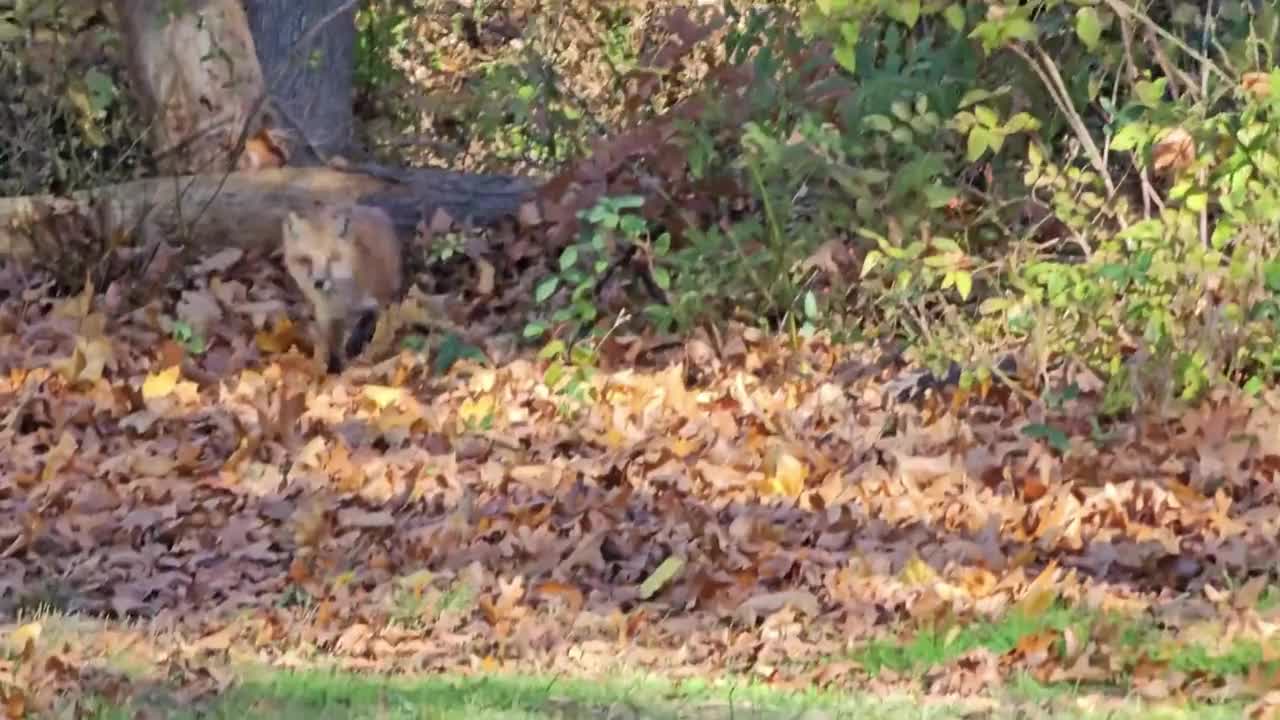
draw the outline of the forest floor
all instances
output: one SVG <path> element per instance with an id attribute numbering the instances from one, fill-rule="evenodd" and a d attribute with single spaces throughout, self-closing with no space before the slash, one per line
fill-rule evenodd
<path id="1" fill-rule="evenodd" d="M 17 270 L 0 273 L 0 593 L 6 625 L 0 684 L 7 711 L 138 704 L 168 717 L 165 702 L 239 716 L 252 699 L 315 714 L 315 702 L 366 703 L 375 718 L 444 682 L 465 705 L 449 712 L 531 717 L 563 700 L 595 717 L 590 693 L 628 682 L 665 683 L 642 707 L 721 707 L 732 687 L 787 706 L 793 693 L 860 716 L 898 696 L 924 708 L 952 704 L 968 717 L 1027 711 L 1108 712 L 1111 705 L 1269 709 L 1280 681 L 1275 631 L 1280 599 L 1270 575 L 1278 552 L 1276 398 L 1216 395 L 1197 407 L 1102 424 L 1096 387 L 1082 374 L 1074 397 L 1040 399 L 999 384 L 972 394 L 950 389 L 898 403 L 899 369 L 878 367 L 864 349 L 737 328 L 715 343 L 618 336 L 601 345 L 599 369 L 549 382 L 546 361 L 492 342 L 482 363 L 439 338 L 425 344 L 401 332 L 381 332 L 367 360 L 334 377 L 318 374 L 299 340 L 308 321 L 277 262 L 251 262 L 227 252 L 192 269 L 174 296 L 125 313 L 116 289 L 59 298 Z M 334 683 L 352 698 L 331 700 Z"/>

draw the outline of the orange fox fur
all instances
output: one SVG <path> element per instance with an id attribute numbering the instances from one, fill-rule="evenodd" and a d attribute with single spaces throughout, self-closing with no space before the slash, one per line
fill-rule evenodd
<path id="1" fill-rule="evenodd" d="M 340 372 L 351 357 L 358 355 L 371 337 L 380 311 L 399 297 L 402 291 L 401 250 L 391 218 L 379 208 L 357 205 L 327 205 L 301 212 L 290 212 L 283 221 L 283 245 L 286 268 L 314 309 L 316 354 L 326 360 L 330 372 Z"/>

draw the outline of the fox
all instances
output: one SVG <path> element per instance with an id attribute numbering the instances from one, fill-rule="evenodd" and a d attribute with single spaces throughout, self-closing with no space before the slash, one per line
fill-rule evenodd
<path id="1" fill-rule="evenodd" d="M 391 217 L 378 207 L 344 203 L 320 205 L 303 211 L 289 211 L 283 221 L 282 237 L 286 269 L 314 310 L 314 353 L 330 374 L 341 373 L 350 359 L 360 354 L 373 336 L 380 313 L 399 299 L 403 290 L 401 247 Z"/>

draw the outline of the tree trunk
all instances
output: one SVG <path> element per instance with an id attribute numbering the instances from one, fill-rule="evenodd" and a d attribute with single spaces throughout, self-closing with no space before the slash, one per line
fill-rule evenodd
<path id="1" fill-rule="evenodd" d="M 301 135 L 305 143 L 290 143 L 291 164 L 311 164 L 320 159 L 310 156 L 310 150 L 319 151 L 321 158 L 352 155 L 354 58 L 356 44 L 355 3 L 345 0 L 245 0 L 245 8 L 272 105 L 278 112 L 279 126 Z"/>
<path id="2" fill-rule="evenodd" d="M 176 15 L 156 0 L 115 0 L 125 37 L 135 93 L 155 125 L 154 147 L 165 156 L 161 166 L 168 176 L 83 191 L 65 199 L 44 196 L 0 199 L 0 258 L 51 260 L 58 250 L 94 241 L 102 249 L 140 238 L 145 248 L 173 240 L 196 252 L 219 250 L 228 246 L 273 251 L 279 246 L 281 221 L 286 212 L 321 202 L 359 202 L 387 209 L 403 237 L 440 209 L 459 221 L 483 225 L 516 213 L 531 187 L 516 177 L 468 175 L 437 170 L 386 169 L 371 163 L 329 161 L 335 156 L 350 158 L 355 35 L 354 0 L 249 0 L 247 13 L 238 0 L 183 0 Z M 251 149 L 265 139 L 286 144 L 280 160 L 296 167 L 278 168 Z M 324 166 L 305 168 L 307 151 L 316 151 Z M 280 122 L 301 138 L 267 132 Z M 237 152 L 239 172 L 229 172 L 230 152 Z M 242 155 L 236 143 L 250 139 Z"/>
<path id="3" fill-rule="evenodd" d="M 215 170 L 234 147 L 265 88 L 247 18 L 238 0 L 187 0 L 183 3 L 158 3 L 153 0 L 116 0 L 116 6 L 127 48 L 127 59 L 134 93 L 151 125 L 151 144 L 162 174 L 200 173 Z"/>

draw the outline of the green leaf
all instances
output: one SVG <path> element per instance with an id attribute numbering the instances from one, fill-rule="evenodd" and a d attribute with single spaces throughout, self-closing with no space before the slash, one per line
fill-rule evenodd
<path id="1" fill-rule="evenodd" d="M 443 375 L 459 360 L 466 358 L 471 358 L 482 362 L 486 359 L 482 351 L 475 347 L 466 343 L 456 335 L 449 334 L 441 346 L 432 363 L 433 372 L 437 375 Z"/>
<path id="2" fill-rule="evenodd" d="M 861 270 L 860 277 L 866 277 L 884 257 L 883 253 L 878 250 L 873 250 L 868 253 L 864 259 L 863 265 Z"/>
<path id="3" fill-rule="evenodd" d="M 647 226 L 645 220 L 641 217 L 634 215 L 627 215 L 622 217 L 619 223 L 619 228 L 629 237 L 633 238 L 638 237 L 644 233 Z"/>
<path id="4" fill-rule="evenodd" d="M 966 271 L 954 271 L 954 278 L 955 286 L 962 299 L 967 301 L 970 295 L 972 288 L 972 274 Z"/>
<path id="5" fill-rule="evenodd" d="M 999 119 L 997 114 L 990 108 L 984 105 L 978 105 L 973 108 L 973 112 L 980 123 L 988 128 L 996 128 L 999 124 Z"/>
<path id="6" fill-rule="evenodd" d="M 103 112 L 110 106 L 116 95 L 116 89 L 110 77 L 95 68 L 91 68 L 87 72 L 84 79 L 89 92 L 92 110 L 95 114 Z"/>
<path id="7" fill-rule="evenodd" d="M 1032 438 L 1045 440 L 1053 447 L 1061 453 L 1066 453 L 1070 448 L 1069 438 L 1061 429 L 1044 424 L 1029 424 L 1023 428 L 1023 433 Z"/>
<path id="8" fill-rule="evenodd" d="M 991 132 L 986 128 L 975 125 L 970 131 L 968 138 L 966 157 L 969 162 L 975 161 L 984 154 L 990 145 L 992 140 Z"/>
<path id="9" fill-rule="evenodd" d="M 578 257 L 578 248 L 575 246 L 570 246 L 564 250 L 559 259 L 559 267 L 562 272 L 567 270 L 573 266 L 577 261 Z"/>
<path id="10" fill-rule="evenodd" d="M 929 184 L 923 190 L 928 208 L 935 209 L 948 205 L 958 194 L 955 188 L 939 184 Z"/>
<path id="11" fill-rule="evenodd" d="M 1026 42 L 1031 42 L 1037 39 L 1038 33 L 1038 29 L 1035 24 L 1026 18 L 1016 17 L 1008 20 L 1002 27 L 1003 35 L 1006 38 L 1022 40 Z"/>
<path id="12" fill-rule="evenodd" d="M 6 43 L 15 41 L 21 39 L 23 35 L 22 29 L 17 25 L 6 20 L 0 20 L 0 43 Z"/>
<path id="13" fill-rule="evenodd" d="M 1079 9 L 1076 14 L 1075 30 L 1078 36 L 1087 49 L 1094 50 L 1100 41 L 1102 29 L 1100 20 L 1096 10 L 1092 7 L 1087 6 Z"/>
<path id="14" fill-rule="evenodd" d="M 886 0 L 883 6 L 889 16 L 910 28 L 914 28 L 920 15 L 921 7 L 920 0 Z"/>
<path id="15" fill-rule="evenodd" d="M 523 337 L 527 339 L 534 339 L 541 336 L 547 329 L 545 325 L 539 322 L 531 322 L 524 328 Z"/>
<path id="16" fill-rule="evenodd" d="M 1113 136 L 1111 146 L 1113 150 L 1124 151 L 1132 150 L 1147 139 L 1149 129 L 1145 122 L 1135 122 L 1124 126 Z"/>
<path id="17" fill-rule="evenodd" d="M 641 584 L 638 594 L 641 599 L 649 599 L 681 571 L 685 565 L 685 559 L 677 554 L 665 559 L 653 573 Z"/>
<path id="18" fill-rule="evenodd" d="M 1258 396 L 1265 388 L 1265 383 L 1259 376 L 1254 375 L 1246 382 L 1243 389 L 1246 394 L 1250 396 Z"/>
<path id="19" fill-rule="evenodd" d="M 960 4 L 954 3 L 950 3 L 943 13 L 944 19 L 954 32 L 962 32 L 966 23 L 966 19 L 964 9 Z"/>
<path id="20" fill-rule="evenodd" d="M 549 387 L 555 387 L 562 378 L 564 374 L 565 370 L 564 362 L 559 359 L 555 359 L 548 367 L 544 373 L 543 378 L 543 383 Z"/>
<path id="21" fill-rule="evenodd" d="M 1168 80 L 1167 78 L 1161 78 L 1154 81 L 1140 81 L 1135 84 L 1135 91 L 1140 102 L 1145 106 L 1151 108 L 1155 108 L 1160 105 L 1164 95 Z"/>
<path id="22" fill-rule="evenodd" d="M 868 128 L 875 131 L 887 133 L 891 132 L 893 128 L 893 122 L 889 117 L 881 114 L 871 114 L 863 118 L 863 124 Z"/>
<path id="23" fill-rule="evenodd" d="M 557 356 L 563 354 L 566 348 L 564 341 L 558 338 L 550 341 L 542 348 L 538 354 L 538 359 L 549 359 Z"/>
<path id="24" fill-rule="evenodd" d="M 623 195 L 612 198 L 614 207 L 618 209 L 636 209 L 642 207 L 645 203 L 645 197 L 638 195 Z"/>
<path id="25" fill-rule="evenodd" d="M 851 74 L 855 73 L 857 67 L 855 50 L 853 46 L 841 44 L 836 47 L 833 52 L 833 57 L 841 67 Z"/>
<path id="26" fill-rule="evenodd" d="M 1039 128 L 1039 121 L 1033 116 L 1025 112 L 1020 112 L 1011 117 L 1007 123 L 1003 126 L 1003 132 L 1010 134 L 1020 132 L 1027 130 L 1033 130 Z"/>
<path id="27" fill-rule="evenodd" d="M 664 291 L 668 291 L 670 288 L 671 280 L 670 275 L 667 269 L 662 267 L 655 267 L 652 272 L 655 283 Z"/>
<path id="28" fill-rule="evenodd" d="M 976 88 L 966 92 L 959 103 L 959 108 L 965 108 L 976 103 L 978 103 L 993 97 L 996 93 L 980 88 Z"/>
<path id="29" fill-rule="evenodd" d="M 818 307 L 816 297 L 811 289 L 806 292 L 804 300 L 804 309 L 806 317 L 810 319 L 818 319 Z"/>
<path id="30" fill-rule="evenodd" d="M 560 280 L 558 276 L 551 276 L 546 278 L 537 285 L 535 292 L 535 301 L 539 303 L 543 303 L 553 295 L 559 286 Z"/>
<path id="31" fill-rule="evenodd" d="M 993 297 L 985 300 L 980 304 L 978 312 L 982 315 L 989 315 L 1009 309 L 1013 304 L 1009 299 L 1000 297 Z"/>

